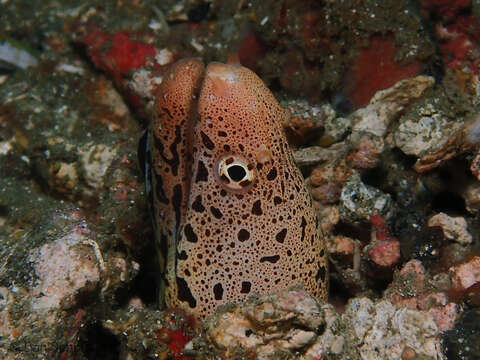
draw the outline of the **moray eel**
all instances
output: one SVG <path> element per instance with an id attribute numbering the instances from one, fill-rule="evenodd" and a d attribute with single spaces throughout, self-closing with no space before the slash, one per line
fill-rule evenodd
<path id="1" fill-rule="evenodd" d="M 237 64 L 210 63 L 206 68 L 199 59 L 184 59 L 172 65 L 163 78 L 155 102 L 155 115 L 150 125 L 147 143 L 150 160 L 149 170 L 157 246 L 159 253 L 162 282 L 160 293 L 167 306 L 180 307 L 201 320 L 212 313 L 218 305 L 233 301 L 243 301 L 250 293 L 270 293 L 301 283 L 313 295 L 326 299 L 328 291 L 328 272 L 325 246 L 311 198 L 301 174 L 295 165 L 282 128 L 285 113 L 265 84 L 250 70 Z"/>

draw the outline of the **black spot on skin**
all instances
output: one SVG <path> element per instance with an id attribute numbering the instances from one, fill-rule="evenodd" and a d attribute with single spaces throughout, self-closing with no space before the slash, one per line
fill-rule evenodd
<path id="1" fill-rule="evenodd" d="M 261 208 L 261 200 L 258 200 L 254 202 L 252 209 L 252 214 L 257 215 L 262 215 L 263 213 L 262 209 Z"/>
<path id="2" fill-rule="evenodd" d="M 186 224 L 184 228 L 184 233 L 188 242 L 196 243 L 198 241 L 198 237 L 197 236 L 193 230 L 191 224 Z"/>
<path id="3" fill-rule="evenodd" d="M 291 250 L 287 250 L 287 254 L 288 256 L 292 256 L 292 251 Z"/>
<path id="4" fill-rule="evenodd" d="M 248 330 L 245 330 L 245 336 L 248 337 L 252 335 L 253 333 L 254 332 L 250 329 L 246 329 Z"/>
<path id="5" fill-rule="evenodd" d="M 279 255 L 275 255 L 273 256 L 268 256 L 260 258 L 260 263 L 266 262 L 267 261 L 271 263 L 276 263 L 280 258 L 280 256 Z"/>
<path id="6" fill-rule="evenodd" d="M 259 171 L 263 168 L 263 164 L 261 163 L 257 163 L 257 170 L 259 170 Z"/>
<path id="7" fill-rule="evenodd" d="M 201 181 L 207 182 L 208 180 L 208 171 L 203 162 L 202 161 L 198 161 L 198 165 L 197 170 L 195 182 L 197 183 Z"/>
<path id="8" fill-rule="evenodd" d="M 175 126 L 175 137 L 172 143 L 170 144 L 169 149 L 173 157 L 168 158 L 165 154 L 164 140 L 160 139 L 155 136 L 153 136 L 155 148 L 159 150 L 160 155 L 165 162 L 171 167 L 173 176 L 178 176 L 178 168 L 180 161 L 179 153 L 178 152 L 177 145 L 181 142 L 182 138 L 182 130 L 181 126 Z"/>
<path id="9" fill-rule="evenodd" d="M 197 303 L 196 299 L 193 296 L 187 282 L 182 278 L 177 276 L 176 278 L 178 293 L 178 298 L 179 300 L 184 302 L 188 302 L 189 307 L 193 309 L 194 308 L 196 307 Z"/>
<path id="10" fill-rule="evenodd" d="M 223 296 L 223 288 L 221 283 L 217 283 L 213 288 L 214 294 L 216 300 L 222 300 Z"/>
<path id="11" fill-rule="evenodd" d="M 230 152 L 230 146 L 226 144 L 225 146 L 224 144 L 224 149 L 226 152 Z"/>
<path id="12" fill-rule="evenodd" d="M 324 257 L 325 255 L 325 251 L 323 248 L 320 252 L 320 257 Z"/>
<path id="13" fill-rule="evenodd" d="M 221 219 L 223 216 L 222 212 L 217 208 L 216 208 L 213 206 L 211 206 L 210 209 L 211 212 L 214 217 L 218 219 Z"/>
<path id="14" fill-rule="evenodd" d="M 166 113 L 168 117 L 172 119 L 173 117 L 170 111 L 167 107 L 161 107 L 161 110 Z"/>
<path id="15" fill-rule="evenodd" d="M 182 193 L 182 188 L 180 184 L 176 184 L 173 189 L 172 202 L 173 207 L 175 212 L 176 226 L 178 227 L 181 222 L 181 213 Z"/>
<path id="16" fill-rule="evenodd" d="M 217 245 L 216 250 L 217 252 L 221 252 L 223 250 L 223 246 L 221 245 Z"/>
<path id="17" fill-rule="evenodd" d="M 205 147 L 209 150 L 213 150 L 215 147 L 215 146 L 211 139 L 202 131 L 200 131 L 200 136 L 201 134 L 202 141 Z"/>
<path id="18" fill-rule="evenodd" d="M 228 194 L 227 193 L 226 191 L 222 189 L 220 192 L 220 194 L 223 198 L 224 197 Z"/>
<path id="19" fill-rule="evenodd" d="M 245 230 L 247 229 L 242 229 L 238 232 L 237 236 L 239 241 L 243 242 L 249 239 L 250 235 L 249 231 Z"/>
<path id="20" fill-rule="evenodd" d="M 278 232 L 275 237 L 277 242 L 282 243 L 284 242 L 287 232 L 287 229 L 285 228 Z"/>
<path id="21" fill-rule="evenodd" d="M 241 291 L 239 291 L 243 294 L 248 294 L 250 292 L 251 288 L 251 282 L 247 281 L 243 281 L 241 284 Z"/>
<path id="22" fill-rule="evenodd" d="M 221 137 L 227 137 L 227 133 L 223 131 L 218 131 L 218 136 Z"/>
<path id="23" fill-rule="evenodd" d="M 180 260 L 185 260 L 189 257 L 188 256 L 185 250 L 181 251 L 183 252 L 177 253 L 177 259 Z"/>
<path id="24" fill-rule="evenodd" d="M 316 275 L 315 274 L 315 279 L 317 282 L 321 279 L 322 283 L 323 282 L 325 281 L 326 273 L 326 268 L 323 266 L 319 266 L 319 268 Z"/>
<path id="25" fill-rule="evenodd" d="M 305 235 L 305 231 L 307 223 L 305 218 L 306 217 L 302 216 L 302 221 L 300 226 L 302 230 L 301 235 L 301 240 L 303 243 Z"/>
<path id="26" fill-rule="evenodd" d="M 239 183 L 240 186 L 245 188 L 245 187 L 249 186 L 252 182 L 249 180 L 245 180 Z"/>
<path id="27" fill-rule="evenodd" d="M 267 175 L 267 179 L 270 181 L 273 181 L 277 176 L 277 172 L 276 167 L 273 167 L 269 172 Z"/>
<path id="28" fill-rule="evenodd" d="M 201 195 L 197 195 L 197 196 L 192 204 L 192 208 L 197 212 L 202 213 L 205 209 L 205 208 L 202 203 L 202 199 Z"/>
<path id="29" fill-rule="evenodd" d="M 278 196 L 275 196 L 274 199 L 274 205 L 276 205 L 276 206 L 282 203 L 282 199 Z"/>
<path id="30" fill-rule="evenodd" d="M 155 175 L 156 185 L 156 192 L 157 200 L 166 205 L 170 204 L 169 203 L 169 200 L 166 195 L 163 186 L 163 180 L 161 176 L 157 175 Z"/>

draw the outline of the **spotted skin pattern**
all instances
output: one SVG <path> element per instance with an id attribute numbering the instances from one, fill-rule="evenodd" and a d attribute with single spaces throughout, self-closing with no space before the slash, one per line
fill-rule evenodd
<path id="1" fill-rule="evenodd" d="M 263 82 L 251 71 L 237 64 L 210 63 L 206 68 L 199 59 L 187 59 L 177 62 L 166 74 L 159 90 L 155 106 L 156 115 L 151 124 L 149 141 L 152 158 L 152 176 L 156 233 L 164 286 L 162 293 L 168 306 L 181 307 L 201 319 L 211 314 L 217 306 L 232 301 L 242 301 L 252 293 L 268 293 L 302 283 L 309 292 L 323 299 L 327 298 L 328 274 L 325 246 L 309 193 L 306 188 L 301 174 L 295 165 L 281 125 L 285 113 Z"/>

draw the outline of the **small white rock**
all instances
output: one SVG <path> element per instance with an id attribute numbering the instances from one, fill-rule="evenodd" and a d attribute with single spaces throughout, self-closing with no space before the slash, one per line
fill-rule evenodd
<path id="1" fill-rule="evenodd" d="M 451 217 L 444 213 L 440 213 L 435 215 L 428 220 L 428 226 L 431 227 L 437 226 L 441 227 L 444 235 L 447 239 L 452 240 L 459 243 L 464 245 L 471 244 L 473 240 L 472 235 L 468 232 L 466 219 L 462 217 Z"/>

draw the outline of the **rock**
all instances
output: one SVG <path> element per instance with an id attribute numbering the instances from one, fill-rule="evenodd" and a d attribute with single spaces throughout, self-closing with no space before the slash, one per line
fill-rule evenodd
<path id="1" fill-rule="evenodd" d="M 457 291 L 463 291 L 476 284 L 480 282 L 480 256 L 476 256 L 467 262 L 451 268 L 450 267 L 449 271 L 451 275 L 453 289 Z"/>
<path id="2" fill-rule="evenodd" d="M 323 135 L 322 139 L 324 142 L 328 139 L 329 141 L 334 143 L 338 142 L 342 140 L 351 132 L 352 124 L 352 119 L 349 117 L 336 117 L 330 116 L 325 120 L 324 124 L 325 128 L 325 132 Z"/>
<path id="3" fill-rule="evenodd" d="M 428 226 L 432 227 L 435 226 L 440 226 L 446 239 L 452 240 L 461 244 L 471 244 L 473 240 L 472 235 L 468 232 L 466 219 L 462 217 L 450 217 L 444 213 L 440 213 L 435 215 L 428 220 Z"/>
<path id="4" fill-rule="evenodd" d="M 471 163 L 470 169 L 472 173 L 477 179 L 479 182 L 480 180 L 480 148 L 476 153 L 474 158 Z M 1 148 L 1 144 L 0 146 Z"/>
<path id="5" fill-rule="evenodd" d="M 77 170 L 74 164 L 70 164 L 65 162 L 52 162 L 50 166 L 49 170 L 51 182 L 51 187 L 55 189 L 61 193 L 66 194 L 72 193 L 75 187 L 78 186 L 79 180 Z"/>
<path id="6" fill-rule="evenodd" d="M 390 216 L 393 210 L 393 202 L 389 194 L 386 194 L 375 188 L 367 185 L 362 182 L 359 173 L 355 173 L 349 177 L 342 190 L 340 198 L 340 209 L 342 220 L 348 223 L 354 223 L 360 221 L 368 221 L 372 213 L 378 213 L 387 218 Z"/>
<path id="7" fill-rule="evenodd" d="M 329 256 L 334 256 L 338 255 L 343 256 L 352 256 L 354 252 L 355 240 L 351 238 L 344 236 L 333 236 L 327 243 Z"/>
<path id="8" fill-rule="evenodd" d="M 118 150 L 114 147 L 109 146 L 102 144 L 87 143 L 80 149 L 79 154 L 85 179 L 88 185 L 94 189 L 98 189 L 104 186 L 104 177 L 109 166 L 117 155 Z"/>
<path id="9" fill-rule="evenodd" d="M 343 317 L 351 319 L 353 326 L 352 331 L 359 348 L 362 359 L 400 359 L 406 348 L 414 350 L 417 355 L 429 356 L 434 359 L 443 359 L 437 327 L 429 313 L 403 308 L 398 309 L 388 301 L 381 301 L 375 304 L 370 300 L 365 298 L 360 298 L 350 301 Z"/>
<path id="10" fill-rule="evenodd" d="M 325 233 L 330 233 L 338 222 L 340 221 L 340 214 L 338 206 L 324 206 L 315 201 L 314 200 L 314 205 L 317 211 L 318 217 L 320 220 L 320 226 L 321 230 Z"/>
<path id="11" fill-rule="evenodd" d="M 259 359 L 289 359 L 312 360 L 333 357 L 340 360 L 359 359 L 383 360 L 387 359 L 400 360 L 406 351 L 430 359 L 442 359 L 440 332 L 434 318 L 429 312 L 397 307 L 388 301 L 374 302 L 366 298 L 354 298 L 350 300 L 343 314 L 336 314 L 331 305 L 318 303 L 303 291 L 290 290 L 282 293 L 250 299 L 248 303 L 235 305 L 221 309 L 205 323 L 207 339 L 213 347 L 215 356 L 224 359 L 239 359 L 244 357 L 253 357 Z"/>
<path id="12" fill-rule="evenodd" d="M 480 144 L 480 112 L 475 112 L 468 120 L 462 130 L 462 134 L 463 140 L 462 147 L 464 150 L 468 148 L 468 149 Z"/>
<path id="13" fill-rule="evenodd" d="M 368 255 L 370 260 L 377 265 L 381 267 L 391 267 L 399 261 L 400 257 L 400 244 L 397 238 L 380 241 L 372 245 L 368 250 Z"/>
<path id="14" fill-rule="evenodd" d="M 330 204 L 334 204 L 339 200 L 341 192 L 341 188 L 340 184 L 336 184 L 332 182 L 329 182 L 318 186 L 311 189 L 311 193 L 313 198 L 314 199 L 325 205 Z"/>
<path id="15" fill-rule="evenodd" d="M 406 307 L 410 309 L 426 311 L 431 315 L 437 326 L 439 331 L 442 332 L 453 328 L 456 319 L 460 313 L 460 309 L 457 304 L 450 302 L 446 293 L 442 291 L 437 290 L 434 285 L 435 283 L 427 273 L 419 260 L 409 260 L 399 272 L 394 274 L 394 279 L 385 292 L 384 298 L 390 301 L 398 307 Z M 451 284 L 447 284 L 448 289 Z"/>
<path id="16" fill-rule="evenodd" d="M 317 337 L 317 330 L 325 325 L 324 315 L 320 310 L 318 303 L 303 290 L 294 290 L 270 296 L 262 296 L 258 300 L 246 305 L 227 310 L 220 316 L 213 318 L 207 333 L 209 339 L 220 349 L 225 350 L 225 354 L 228 358 L 232 354 L 232 349 L 239 347 L 248 350 L 253 350 L 261 357 L 268 357 L 273 359 L 274 354 L 278 353 L 292 354 L 314 341 Z"/>
<path id="17" fill-rule="evenodd" d="M 33 265 L 37 277 L 36 286 L 32 288 L 32 299 L 31 306 L 34 311 L 45 311 L 58 309 L 61 304 L 64 309 L 75 306 L 75 296 L 88 288 L 93 290 L 99 286 L 101 274 L 105 271 L 105 266 L 101 252 L 97 243 L 91 237 L 84 223 L 74 228 L 68 234 L 56 240 L 30 252 L 29 260 Z"/>
<path id="18" fill-rule="evenodd" d="M 330 162 L 316 167 L 312 172 L 309 178 L 312 186 L 311 192 L 314 199 L 325 205 L 335 203 L 339 200 L 342 188 L 348 177 L 353 173 L 353 169 L 347 166 L 343 160 L 338 164 L 333 164 Z"/>
<path id="19" fill-rule="evenodd" d="M 418 109 L 418 118 L 406 115 L 400 119 L 399 125 L 394 134 L 395 145 L 408 155 L 415 155 L 420 157 L 429 152 L 442 146 L 450 136 L 454 134 L 461 127 L 461 123 L 453 121 L 436 109 L 433 104 L 426 104 L 424 108 Z"/>
<path id="20" fill-rule="evenodd" d="M 385 135 L 390 125 L 410 103 L 417 99 L 423 94 L 425 90 L 433 86 L 435 82 L 432 77 L 420 75 L 416 77 L 402 80 L 398 82 L 393 86 L 385 90 L 378 91 L 370 101 L 367 106 L 356 111 L 350 116 L 352 119 L 352 134 L 366 132 L 382 137 Z"/>
<path id="21" fill-rule="evenodd" d="M 347 155 L 346 160 L 347 164 L 352 167 L 358 169 L 370 169 L 375 167 L 379 164 L 380 160 L 380 155 L 384 149 L 384 141 L 382 137 L 379 137 L 372 134 L 364 134 L 356 141 L 351 152 Z"/>
<path id="22" fill-rule="evenodd" d="M 458 305 L 454 303 L 450 303 L 445 306 L 439 306 L 430 308 L 429 311 L 438 327 L 439 331 L 443 332 L 452 329 L 459 314 Z"/>
<path id="23" fill-rule="evenodd" d="M 471 213 L 475 213 L 479 211 L 480 209 L 480 182 L 477 181 L 469 183 L 467 186 L 466 185 L 462 192 L 462 196 L 465 200 L 466 205 L 466 209 Z"/>
<path id="24" fill-rule="evenodd" d="M 0 273 L 0 281 L 7 286 L 1 287 L 2 299 L 0 309 L 0 353 L 3 358 L 15 358 L 30 359 L 29 355 L 33 352 L 38 356 L 45 356 L 49 354 L 59 354 L 66 349 L 68 342 L 76 344 L 80 329 L 90 317 L 80 306 L 84 297 L 98 295 L 101 289 L 104 267 L 102 255 L 86 220 L 78 210 L 56 211 L 35 224 L 34 231 L 27 232 L 20 239 L 16 239 L 14 234 L 5 239 L 7 247 L 0 249 L 5 260 Z M 11 240 L 16 240 L 17 246 L 7 246 Z M 68 338 L 59 335 L 64 331 L 69 332 Z M 52 210 L 47 208 L 43 211 Z"/>
<path id="25" fill-rule="evenodd" d="M 423 290 L 426 276 L 426 271 L 420 260 L 412 259 L 403 265 L 399 273 L 401 276 L 408 277 L 414 281 L 410 283 L 415 287 L 417 292 Z"/>
<path id="26" fill-rule="evenodd" d="M 340 159 L 346 153 L 347 149 L 346 145 L 343 143 L 339 143 L 333 145 L 328 148 L 324 148 L 319 146 L 314 146 L 298 149 L 293 152 L 293 156 L 296 164 L 300 167 L 306 167 L 326 162 L 332 162 L 336 159 Z"/>
<path id="27" fill-rule="evenodd" d="M 422 172 L 430 170 L 436 167 L 460 153 L 470 150 L 475 147 L 480 143 L 480 113 L 476 113 L 463 123 L 462 121 L 455 121 L 444 119 L 443 123 L 437 120 L 431 125 L 437 127 L 434 129 L 426 129 L 423 133 L 423 137 L 420 141 L 431 139 L 432 133 L 435 138 L 418 155 L 421 155 L 414 167 L 417 172 Z M 474 173 L 476 165 L 472 164 Z"/>
<path id="28" fill-rule="evenodd" d="M 287 115 L 283 124 L 289 143 L 298 146 L 308 142 L 322 134 L 324 129 L 324 123 L 327 119 L 335 117 L 335 112 L 330 105 L 313 106 L 303 100 L 293 100 L 280 104 L 285 108 Z"/>
<path id="29" fill-rule="evenodd" d="M 82 212 L 76 209 L 59 207 L 52 209 L 45 206 L 36 223 L 28 224 L 22 235 L 13 233 L 5 239 L 5 246 L 0 245 L 0 249 L 4 262 L 0 268 L 0 281 L 4 286 L 0 287 L 0 357 L 7 359 L 34 359 L 30 355 L 33 351 L 35 356 L 61 358 L 61 354 L 68 353 L 70 346 L 77 346 L 81 332 L 91 320 L 100 303 L 104 303 L 104 299 L 112 296 L 122 283 L 130 281 L 138 273 L 139 265 L 118 251 L 104 250 L 98 242 L 104 235 L 94 230 L 98 228 L 85 218 Z"/>

